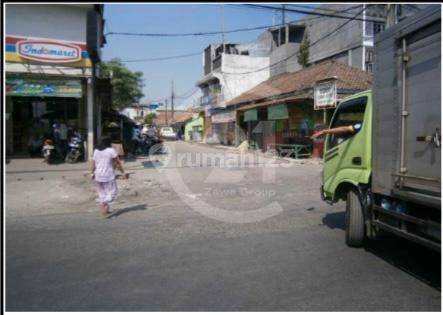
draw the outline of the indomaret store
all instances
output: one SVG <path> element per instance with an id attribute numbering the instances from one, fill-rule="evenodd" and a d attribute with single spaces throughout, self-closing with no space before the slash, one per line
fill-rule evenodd
<path id="1" fill-rule="evenodd" d="M 78 42 L 69 42 L 58 40 L 10 36 L 6 36 L 5 54 L 6 70 L 6 146 L 8 155 L 17 156 L 26 155 L 28 140 L 34 137 L 43 137 L 50 132 L 54 122 L 65 122 L 69 127 L 79 130 L 87 142 L 86 149 L 91 150 L 96 135 L 92 130 L 98 130 L 97 121 L 94 117 L 97 113 L 94 90 L 92 64 L 87 51 L 86 43 Z"/>

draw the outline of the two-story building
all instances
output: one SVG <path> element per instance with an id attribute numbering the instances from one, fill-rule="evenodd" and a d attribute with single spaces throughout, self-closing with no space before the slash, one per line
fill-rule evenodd
<path id="1" fill-rule="evenodd" d="M 232 128 L 235 121 L 235 113 L 226 114 L 224 110 L 226 103 L 242 93 L 246 91 L 269 78 L 269 64 L 270 42 L 269 35 L 265 33 L 252 43 L 244 44 L 238 44 L 228 43 L 213 45 L 209 45 L 205 50 L 203 56 L 203 63 L 204 77 L 196 84 L 201 89 L 202 95 L 199 105 L 205 110 L 205 130 L 203 138 L 206 142 L 218 142 L 223 141 L 218 138 L 220 122 L 223 122 L 223 128 Z M 218 119 L 222 114 L 225 119 Z M 231 118 L 226 119 L 229 114 Z"/>
<path id="2" fill-rule="evenodd" d="M 53 122 L 63 122 L 81 132 L 86 140 L 87 155 L 91 156 L 94 143 L 100 135 L 102 105 L 109 105 L 109 95 L 102 97 L 99 92 L 101 86 L 109 86 L 101 84 L 99 66 L 101 59 L 101 50 L 105 42 L 103 31 L 104 25 L 103 12 L 104 6 L 100 4 L 6 4 L 4 50 L 5 57 L 6 95 L 5 117 L 6 121 L 6 146 L 8 155 L 25 155 L 29 139 L 36 137 L 44 137 L 51 133 Z"/>

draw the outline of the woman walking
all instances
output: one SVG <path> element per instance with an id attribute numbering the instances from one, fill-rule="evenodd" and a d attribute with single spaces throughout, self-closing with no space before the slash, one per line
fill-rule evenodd
<path id="1" fill-rule="evenodd" d="M 101 211 L 102 215 L 107 215 L 111 213 L 110 208 L 110 204 L 115 198 L 117 194 L 117 186 L 115 178 L 115 168 L 119 169 L 126 179 L 127 178 L 121 162 L 116 151 L 111 145 L 111 139 L 108 137 L 102 137 L 98 148 L 94 150 L 91 168 L 91 177 L 95 180 L 100 203 Z"/>

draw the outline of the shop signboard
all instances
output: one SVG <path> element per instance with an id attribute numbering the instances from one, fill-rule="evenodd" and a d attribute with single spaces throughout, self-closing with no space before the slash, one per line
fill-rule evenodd
<path id="1" fill-rule="evenodd" d="M 288 119 L 289 116 L 288 113 L 287 105 L 285 104 L 279 104 L 269 107 L 268 108 L 268 120 L 273 120 Z"/>
<path id="2" fill-rule="evenodd" d="M 336 85 L 335 81 L 331 81 L 327 82 L 318 83 L 314 88 L 314 109 L 316 110 L 328 108 L 336 106 L 337 96 L 337 92 Z"/>
<path id="3" fill-rule="evenodd" d="M 38 40 L 23 40 L 16 43 L 16 49 L 19 56 L 26 59 L 48 63 L 69 63 L 79 61 L 82 57 L 81 53 L 82 51 L 80 47 L 76 45 L 59 42 L 52 41 Z"/>
<path id="4" fill-rule="evenodd" d="M 234 111 L 228 111 L 230 112 L 225 112 L 214 114 L 211 116 L 212 123 L 226 123 L 235 122 L 236 118 L 236 112 Z"/>
<path id="5" fill-rule="evenodd" d="M 149 110 L 157 110 L 160 106 L 160 104 L 158 103 L 150 103 L 148 106 Z"/>
<path id="6" fill-rule="evenodd" d="M 6 78 L 6 96 L 19 96 L 64 97 L 81 98 L 83 94 L 82 91 L 82 85 L 80 80 L 65 80 L 67 81 L 60 80 L 37 80 L 16 78 L 12 79 Z"/>
<path id="7" fill-rule="evenodd" d="M 257 121 L 258 119 L 257 109 L 253 109 L 245 111 L 244 116 L 244 120 L 245 122 L 252 121 Z"/>

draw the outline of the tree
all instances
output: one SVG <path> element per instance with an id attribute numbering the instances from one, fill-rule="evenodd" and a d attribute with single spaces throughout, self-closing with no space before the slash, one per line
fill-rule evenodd
<path id="1" fill-rule="evenodd" d="M 107 62 L 102 62 L 102 68 L 103 76 L 106 77 L 111 78 L 113 106 L 116 109 L 120 109 L 137 102 L 144 96 L 142 90 L 144 86 L 143 79 L 143 72 L 133 72 L 126 68 L 119 59 L 115 58 Z"/>
<path id="2" fill-rule="evenodd" d="M 308 66 L 309 58 L 309 53 L 310 43 L 309 34 L 307 30 L 306 30 L 301 44 L 299 48 L 299 51 L 297 55 L 297 60 L 300 65 L 304 68 Z"/>
<path id="3" fill-rule="evenodd" d="M 155 114 L 157 113 L 148 113 L 150 114 L 146 115 L 144 119 L 144 123 L 148 125 L 152 125 L 153 121 L 153 119 L 155 119 L 157 115 Z"/>

